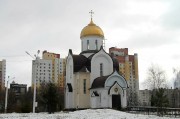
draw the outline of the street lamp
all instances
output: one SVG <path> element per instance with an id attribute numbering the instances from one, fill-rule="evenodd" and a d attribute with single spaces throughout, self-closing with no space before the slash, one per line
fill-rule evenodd
<path id="1" fill-rule="evenodd" d="M 34 93 L 33 98 L 33 113 L 35 113 L 35 107 L 37 106 L 36 97 L 36 77 L 34 80 L 34 91 L 33 95 Z M 38 69 L 39 62 L 38 59 L 39 59 L 38 55 L 40 52 L 40 50 L 38 50 L 37 53 L 37 55 L 34 55 L 34 57 L 29 53 L 26 51 L 26 55 L 27 54 L 34 59 L 35 59 L 35 63 L 36 63 Z"/>
<path id="2" fill-rule="evenodd" d="M 8 76 L 7 84 L 6 89 L 5 102 L 5 114 L 7 112 L 7 108 L 8 98 L 8 84 L 9 80 L 11 80 L 15 78 L 16 77 L 14 77 L 10 79 L 10 76 Z"/>

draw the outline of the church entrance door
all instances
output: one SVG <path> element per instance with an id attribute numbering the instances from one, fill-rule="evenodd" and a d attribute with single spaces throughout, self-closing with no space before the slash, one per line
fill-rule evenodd
<path id="1" fill-rule="evenodd" d="M 121 107 L 121 101 L 120 97 L 122 96 L 119 95 L 112 95 L 112 108 L 115 109 L 120 109 Z"/>

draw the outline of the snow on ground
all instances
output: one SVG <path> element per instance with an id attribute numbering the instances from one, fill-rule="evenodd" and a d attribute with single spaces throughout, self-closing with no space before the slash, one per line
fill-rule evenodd
<path id="1" fill-rule="evenodd" d="M 14 113 L 4 114 L 0 114 L 0 119 L 172 119 L 174 118 L 166 117 L 159 117 L 154 115 L 150 115 L 132 114 L 128 113 L 114 110 L 110 109 L 86 109 L 88 110 L 83 110 L 71 112 L 61 112 L 53 114 L 43 113 L 34 113 L 36 114 L 30 113 Z"/>

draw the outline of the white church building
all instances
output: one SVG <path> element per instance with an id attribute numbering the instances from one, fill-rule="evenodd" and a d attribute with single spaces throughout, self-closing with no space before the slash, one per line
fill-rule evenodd
<path id="1" fill-rule="evenodd" d="M 65 109 L 84 108 L 120 108 L 118 107 L 125 108 L 127 105 L 127 100 L 126 91 L 128 87 L 127 83 L 124 77 L 119 74 L 119 65 L 116 59 L 112 58 L 103 48 L 104 33 L 100 27 L 93 23 L 92 17 L 90 23 L 82 29 L 80 36 L 81 42 L 81 53 L 77 55 L 73 54 L 72 50 L 70 48 L 66 63 L 66 69 L 65 92 Z"/>

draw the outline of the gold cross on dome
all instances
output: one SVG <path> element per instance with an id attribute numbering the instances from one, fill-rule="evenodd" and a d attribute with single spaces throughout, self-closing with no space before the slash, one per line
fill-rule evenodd
<path id="1" fill-rule="evenodd" d="M 89 12 L 91 15 L 91 21 L 94 13 L 94 12 L 92 10 Z"/>

